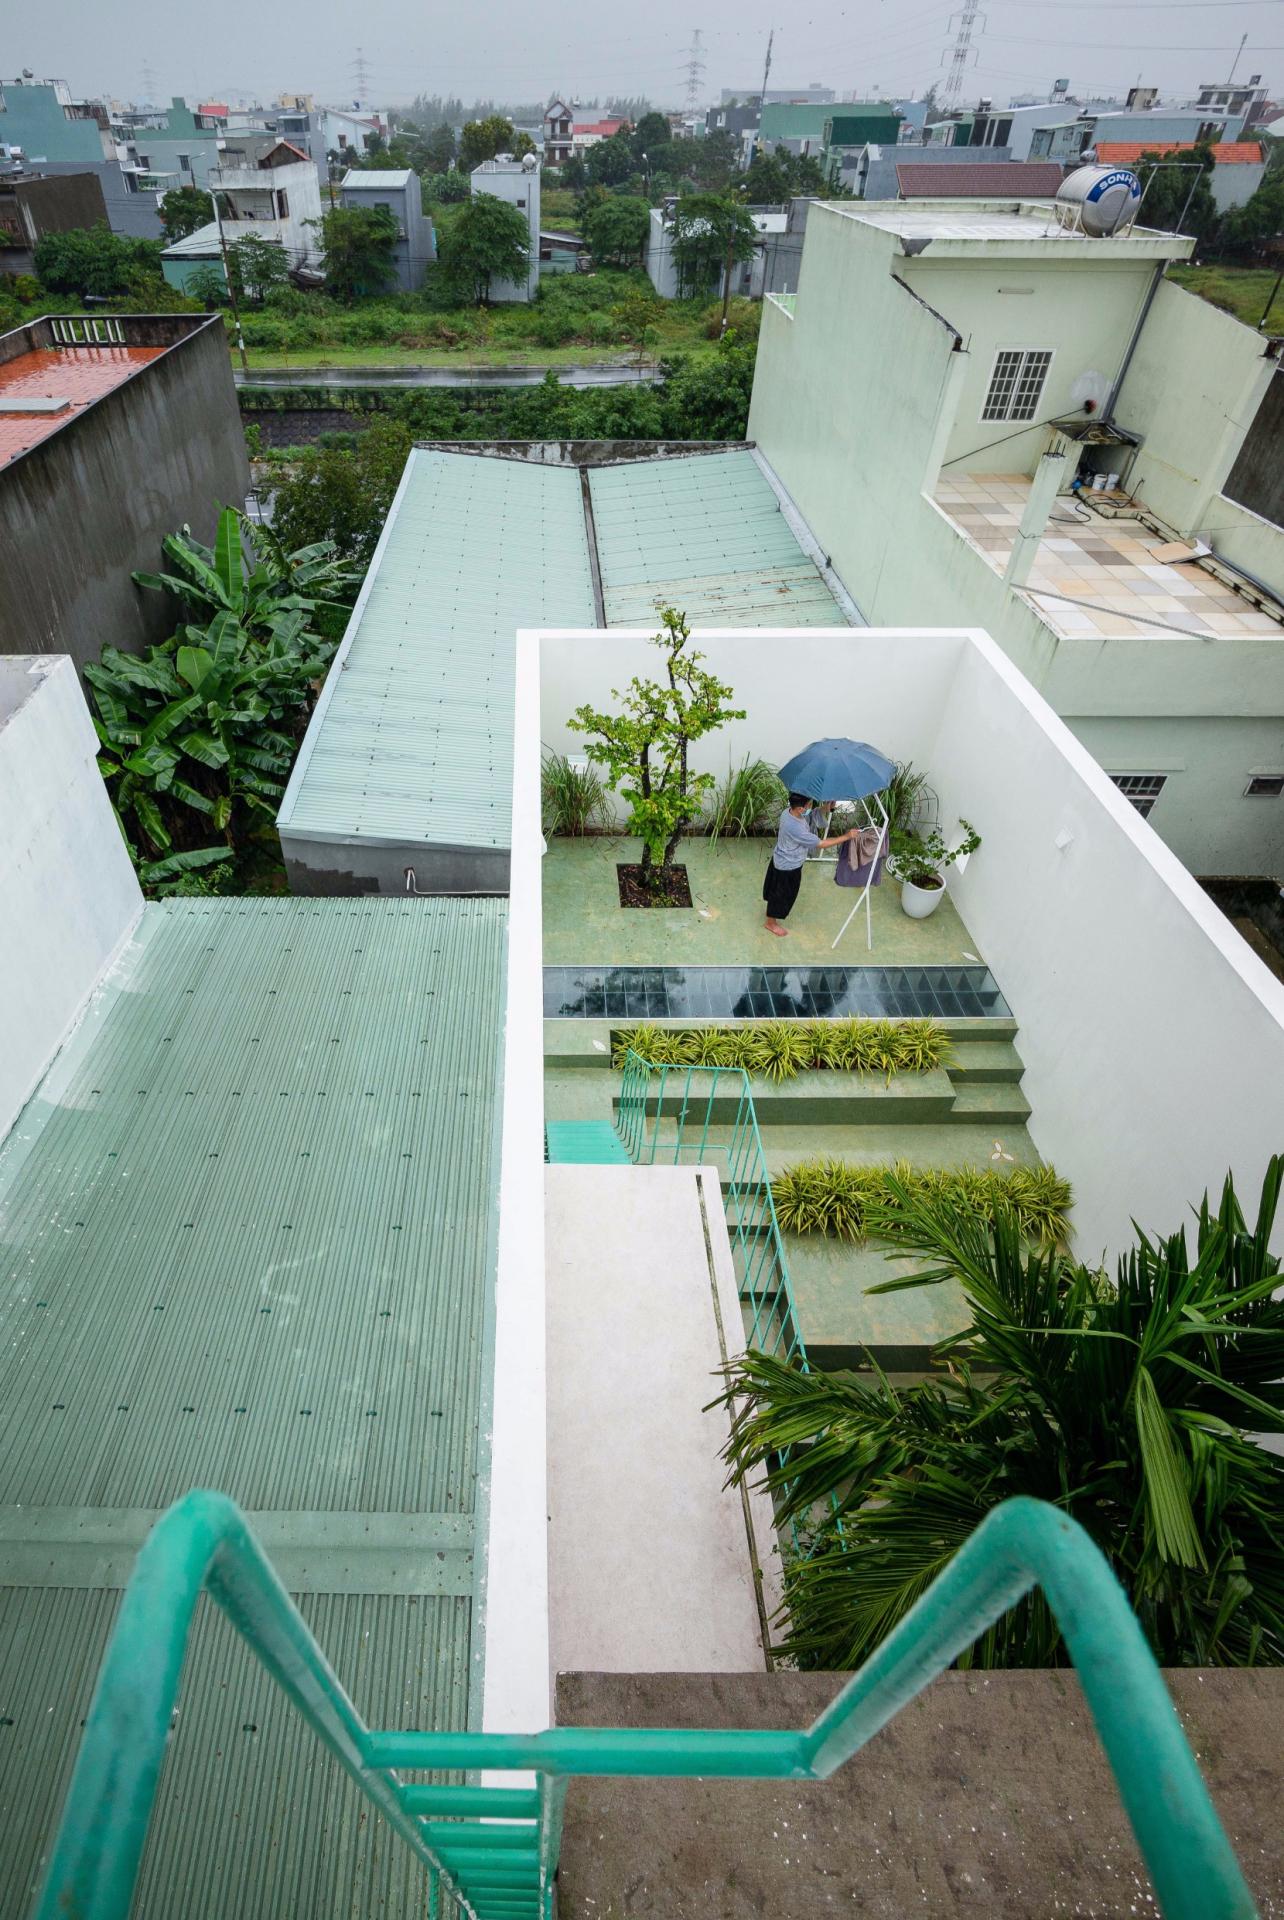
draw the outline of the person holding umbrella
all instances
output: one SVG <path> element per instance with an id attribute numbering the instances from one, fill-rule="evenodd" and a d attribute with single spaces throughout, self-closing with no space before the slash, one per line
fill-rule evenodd
<path id="1" fill-rule="evenodd" d="M 763 887 L 766 931 L 783 938 L 788 931 L 781 923 L 790 913 L 799 892 L 803 864 L 810 853 L 854 839 L 861 832 L 858 826 L 841 835 L 822 839 L 807 823 L 804 816 L 813 805 L 840 800 L 857 800 L 884 790 L 895 771 L 895 762 L 867 744 L 842 737 L 816 741 L 784 764 L 778 771 L 788 790 L 788 804 L 780 817 L 777 842 L 768 866 Z"/>
<path id="2" fill-rule="evenodd" d="M 821 838 L 813 830 L 804 816 L 818 803 L 808 796 L 791 790 L 786 808 L 780 816 L 777 842 L 767 867 L 762 896 L 766 905 L 765 929 L 779 937 L 787 937 L 788 929 L 781 924 L 792 909 L 800 889 L 802 868 L 807 856 L 814 851 L 839 845 L 855 836 L 857 828 L 831 838 Z"/>

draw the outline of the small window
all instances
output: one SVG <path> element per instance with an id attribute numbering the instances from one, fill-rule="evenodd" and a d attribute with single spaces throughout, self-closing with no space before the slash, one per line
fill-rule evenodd
<path id="1" fill-rule="evenodd" d="M 1167 776 L 1163 774 L 1144 774 L 1118 773 L 1110 776 L 1116 786 L 1144 818 L 1149 815 L 1166 783 Z"/>
<path id="2" fill-rule="evenodd" d="M 1284 794 L 1284 773 L 1283 774 L 1257 775 L 1250 778 L 1245 790 L 1245 797 L 1265 797 L 1276 798 Z"/>
<path id="3" fill-rule="evenodd" d="M 289 212 L 288 196 L 285 190 L 278 190 L 276 197 L 278 205 L 278 217 L 282 219 L 288 218 Z"/>
<path id="4" fill-rule="evenodd" d="M 1029 421 L 1036 417 L 1053 354 L 1051 350 L 999 350 L 981 416 L 983 421 Z"/>
<path id="5" fill-rule="evenodd" d="M 191 158 L 190 154 L 179 153 L 177 157 L 180 170 L 191 171 Z"/>

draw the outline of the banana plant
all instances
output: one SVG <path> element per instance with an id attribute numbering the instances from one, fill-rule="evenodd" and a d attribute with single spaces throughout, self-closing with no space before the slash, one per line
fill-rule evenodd
<path id="1" fill-rule="evenodd" d="M 320 542 L 289 553 L 273 530 L 228 507 L 220 513 L 213 549 L 194 539 L 187 525 L 161 542 L 169 571 L 133 573 L 136 584 L 172 594 L 186 618 L 206 623 L 221 613 L 231 613 L 254 637 L 268 637 L 283 612 L 301 612 L 304 626 L 322 625 L 332 632 L 349 611 L 360 577 L 340 564 L 334 542 Z M 246 568 L 246 546 L 254 564 Z"/>
<path id="2" fill-rule="evenodd" d="M 84 669 L 98 709 L 99 763 L 127 840 L 136 834 L 150 857 L 182 852 L 200 822 L 203 837 L 211 828 L 226 836 L 225 855 L 241 816 L 257 811 L 273 816 L 292 761 L 304 712 L 333 651 L 332 644 L 308 630 L 303 609 L 282 607 L 263 638 L 252 636 L 229 609 L 218 613 L 205 629 L 188 624 L 175 639 L 140 656 L 105 647 L 100 663 Z"/>

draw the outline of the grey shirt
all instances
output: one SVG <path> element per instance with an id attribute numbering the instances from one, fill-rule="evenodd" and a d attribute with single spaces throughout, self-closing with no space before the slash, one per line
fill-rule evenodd
<path id="1" fill-rule="evenodd" d="M 810 829 L 805 819 L 797 817 L 786 808 L 780 817 L 777 842 L 772 857 L 773 864 L 778 870 L 789 871 L 801 868 L 808 854 L 820 845 L 820 837 Z"/>

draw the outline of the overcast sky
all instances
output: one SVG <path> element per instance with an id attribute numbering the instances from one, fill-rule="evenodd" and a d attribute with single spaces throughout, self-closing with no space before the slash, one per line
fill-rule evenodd
<path id="1" fill-rule="evenodd" d="M 602 4 L 602 0 L 496 0 L 428 9 L 418 0 L 278 0 L 273 6 L 228 0 L 203 8 L 174 8 L 171 0 L 127 0 L 113 7 L 96 0 L 59 0 L 57 6 L 23 10 L 21 27 L 7 33 L 4 59 L 68 81 L 78 96 L 223 98 L 231 90 L 268 100 L 281 90 L 311 92 L 333 105 L 351 100 L 359 48 L 369 66 L 371 105 L 398 104 L 421 92 L 528 101 L 558 92 L 584 97 L 645 94 L 661 106 L 683 104 L 693 26 L 704 31 L 700 104 L 717 100 L 721 88 L 759 85 L 769 28 L 776 27 L 771 85 L 793 86 L 815 81 L 858 95 L 918 93 L 949 70 L 942 60 L 954 37 L 949 1 L 852 0 L 840 7 L 807 0 L 788 10 L 777 0 L 654 1 L 645 9 Z M 1279 97 L 1284 88 L 1284 0 L 988 0 L 964 96 L 1046 93 L 1055 77 L 1067 76 L 1075 93 L 1119 92 L 1139 80 L 1177 95 L 1228 72 L 1242 34 L 1250 36 L 1235 77 L 1260 71 Z"/>

